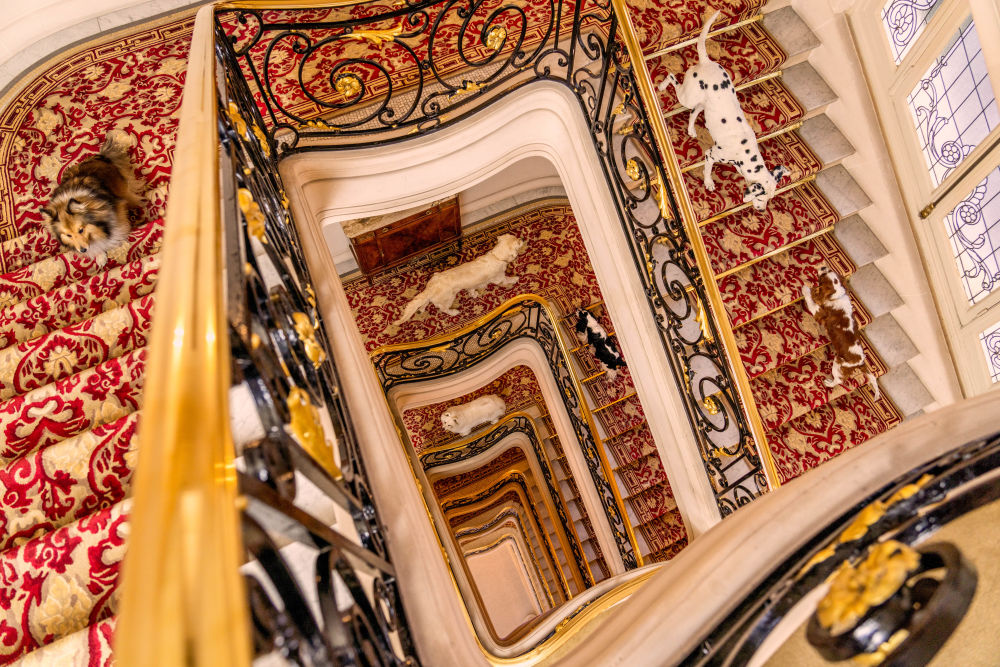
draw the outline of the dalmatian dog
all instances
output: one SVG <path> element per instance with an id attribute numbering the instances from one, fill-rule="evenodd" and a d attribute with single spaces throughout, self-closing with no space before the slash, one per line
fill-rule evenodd
<path id="1" fill-rule="evenodd" d="M 826 331 L 834 357 L 832 377 L 823 381 L 826 388 L 832 388 L 842 383 L 846 375 L 850 375 L 856 370 L 863 372 L 876 398 L 880 398 L 880 391 L 874 374 L 869 370 L 861 370 L 866 364 L 866 357 L 861 342 L 859 329 L 851 301 L 838 275 L 827 267 L 821 267 L 816 287 L 803 286 L 802 293 L 807 310 Z"/>
<path id="2" fill-rule="evenodd" d="M 525 242 L 510 234 L 504 234 L 498 238 L 495 247 L 484 255 L 455 267 L 438 272 L 431 277 L 424 290 L 408 302 L 400 318 L 392 324 L 398 326 L 412 317 L 427 305 L 432 304 L 444 313 L 453 316 L 460 312 L 452 307 L 457 294 L 463 290 L 468 290 L 474 298 L 490 284 L 495 283 L 505 286 L 512 286 L 518 281 L 518 277 L 505 275 L 507 267 L 525 247 Z"/>
<path id="3" fill-rule="evenodd" d="M 720 12 L 716 11 L 703 26 L 697 45 L 699 61 L 686 71 L 682 85 L 671 73 L 659 85 L 659 90 L 665 90 L 668 85 L 673 85 L 680 103 L 691 110 L 688 126 L 689 136 L 696 137 L 695 124 L 698 114 L 704 112 L 706 126 L 713 138 L 713 145 L 705 154 L 703 180 L 707 191 L 714 191 L 715 186 L 711 173 L 714 163 L 721 162 L 733 165 L 746 180 L 748 184 L 744 191 L 743 203 L 751 202 L 754 208 L 762 211 L 775 193 L 778 183 L 787 171 L 781 165 L 769 171 L 759 150 L 755 134 L 743 114 L 731 78 L 721 66 L 709 58 L 706 47 L 707 34 Z"/>
<path id="4" fill-rule="evenodd" d="M 495 424 L 506 412 L 506 406 L 504 400 L 499 396 L 491 394 L 482 396 L 467 403 L 451 407 L 443 412 L 441 416 L 442 425 L 445 430 L 463 437 L 468 435 L 478 426 L 485 423 Z"/>
<path id="5" fill-rule="evenodd" d="M 577 336 L 581 343 L 589 345 L 595 356 L 605 370 L 609 380 L 614 380 L 617 376 L 617 368 L 625 367 L 625 362 L 622 356 L 615 348 L 607 333 L 596 318 L 588 310 L 581 309 L 576 312 L 577 319 L 575 329 Z"/>

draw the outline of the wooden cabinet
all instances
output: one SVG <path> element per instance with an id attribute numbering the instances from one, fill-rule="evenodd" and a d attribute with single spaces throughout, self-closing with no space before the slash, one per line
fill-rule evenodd
<path id="1" fill-rule="evenodd" d="M 415 256 L 431 251 L 460 237 L 461 229 L 458 200 L 454 198 L 425 210 L 369 232 L 364 233 L 351 239 L 353 253 L 362 272 L 367 276 L 403 263 Z"/>

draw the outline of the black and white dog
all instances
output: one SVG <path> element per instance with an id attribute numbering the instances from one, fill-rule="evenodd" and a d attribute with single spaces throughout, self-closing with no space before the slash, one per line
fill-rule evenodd
<path id="1" fill-rule="evenodd" d="M 615 348 L 607 333 L 596 318 L 588 310 L 581 309 L 576 312 L 577 321 L 575 328 L 578 337 L 581 342 L 590 346 L 595 356 L 607 373 L 608 380 L 614 380 L 617 375 L 616 369 L 626 366 L 623 357 Z"/>
<path id="2" fill-rule="evenodd" d="M 755 209 L 764 210 L 768 201 L 774 196 L 777 185 L 786 172 L 783 166 L 768 170 L 760 153 L 755 134 L 743 114 L 731 78 L 721 66 L 709 58 L 706 47 L 707 34 L 720 12 L 716 11 L 703 26 L 697 45 L 699 62 L 688 69 L 681 85 L 672 73 L 658 85 L 661 91 L 668 85 L 674 85 L 679 103 L 691 110 L 688 126 L 689 136 L 696 137 L 695 122 L 699 113 L 704 112 L 706 126 L 713 138 L 713 146 L 706 152 L 703 179 L 706 190 L 713 191 L 715 187 L 711 174 L 712 167 L 717 161 L 734 165 L 749 184 L 744 191 L 743 203 L 752 202 Z"/>

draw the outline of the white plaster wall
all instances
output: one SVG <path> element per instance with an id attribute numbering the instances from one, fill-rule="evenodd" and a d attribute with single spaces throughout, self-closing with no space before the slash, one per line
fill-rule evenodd
<path id="1" fill-rule="evenodd" d="M 843 164 L 872 200 L 872 204 L 859 212 L 872 231 L 890 252 L 875 263 L 905 303 L 892 313 L 919 351 L 909 364 L 936 401 L 924 408 L 929 411 L 959 400 L 962 396 L 920 254 L 899 192 L 899 188 L 870 96 L 881 92 L 868 89 L 855 48 L 845 13 L 858 3 L 854 0 L 771 0 L 764 10 L 769 11 L 790 5 L 823 43 L 809 54 L 808 61 L 839 97 L 825 112 L 855 148 L 856 153 L 845 159 Z"/>
<path id="2" fill-rule="evenodd" d="M 303 154 L 282 161 L 281 171 L 303 240 L 303 250 L 314 273 L 318 302 L 331 335 L 333 352 L 372 478 L 371 484 L 389 533 L 402 592 L 424 660 L 430 664 L 484 665 L 482 653 L 471 633 L 440 633 L 440 627 L 470 627 L 470 620 L 460 600 L 416 485 L 399 483 L 413 476 L 354 322 L 323 233 L 323 225 L 422 205 L 467 189 L 526 157 L 542 157 L 554 164 L 569 197 L 626 355 L 633 360 L 632 374 L 680 508 L 691 534 L 698 535 L 720 519 L 676 386 L 646 304 L 607 186 L 577 103 L 569 90 L 557 84 L 543 82 L 522 88 L 469 120 L 427 136 L 374 149 Z M 610 580 L 587 592 L 586 598 L 614 585 Z"/>
<path id="3" fill-rule="evenodd" d="M 139 21 L 190 7 L 205 4 L 208 0 L 38 0 L 26 1 L 4 0 L 1 8 L 4 17 L 0 22 L 0 92 L 27 70 L 43 59 L 67 47 L 105 32 Z"/>

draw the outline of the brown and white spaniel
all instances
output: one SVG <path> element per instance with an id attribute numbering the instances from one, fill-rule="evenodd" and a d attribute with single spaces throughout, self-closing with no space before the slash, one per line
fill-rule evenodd
<path id="1" fill-rule="evenodd" d="M 842 383 L 845 377 L 850 375 L 855 371 L 863 372 L 877 399 L 881 394 L 874 374 L 866 368 L 861 370 L 866 364 L 865 352 L 861 343 L 861 336 L 851 301 L 837 273 L 823 266 L 819 272 L 818 284 L 814 287 L 804 286 L 802 292 L 806 307 L 810 313 L 826 331 L 834 357 L 832 377 L 822 381 L 827 388 L 832 388 Z"/>

